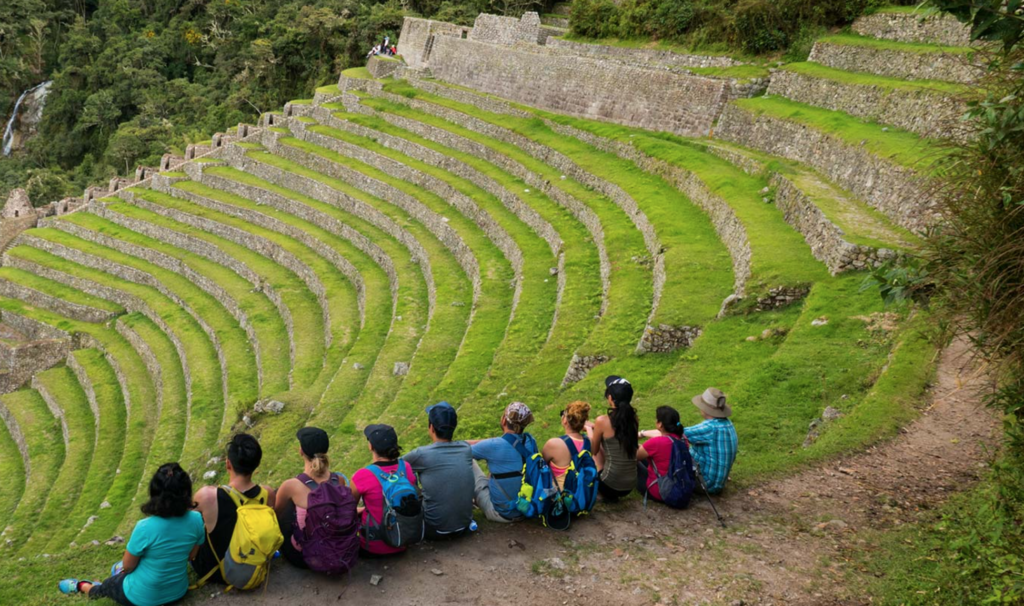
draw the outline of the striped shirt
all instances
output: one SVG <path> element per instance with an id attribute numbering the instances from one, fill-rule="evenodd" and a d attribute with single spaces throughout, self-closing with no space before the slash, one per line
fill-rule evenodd
<path id="1" fill-rule="evenodd" d="M 684 429 L 685 436 L 689 440 L 691 454 L 703 478 L 708 492 L 717 493 L 722 490 L 728 477 L 738 449 L 737 435 L 731 421 L 726 418 L 714 418 Z"/>

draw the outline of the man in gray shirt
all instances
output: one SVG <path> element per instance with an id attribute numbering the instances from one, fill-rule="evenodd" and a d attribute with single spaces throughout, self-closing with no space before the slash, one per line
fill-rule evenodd
<path id="1" fill-rule="evenodd" d="M 448 402 L 440 402 L 427 408 L 429 433 L 432 439 L 432 444 L 414 449 L 402 458 L 413 467 L 421 486 L 425 507 L 426 539 L 454 538 L 468 532 L 472 519 L 474 484 L 472 448 L 464 441 L 452 442 L 457 423 L 457 412 Z"/>

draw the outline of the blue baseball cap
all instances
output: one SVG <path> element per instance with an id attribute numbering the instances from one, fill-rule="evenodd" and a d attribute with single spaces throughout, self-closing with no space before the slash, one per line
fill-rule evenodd
<path id="1" fill-rule="evenodd" d="M 456 429 L 458 420 L 457 416 L 457 412 L 447 401 L 442 401 L 426 408 L 429 422 L 435 429 L 448 429 L 452 430 Z"/>

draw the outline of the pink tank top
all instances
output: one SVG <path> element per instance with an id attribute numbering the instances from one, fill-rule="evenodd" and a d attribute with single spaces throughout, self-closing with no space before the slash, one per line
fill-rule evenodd
<path id="1" fill-rule="evenodd" d="M 552 474 L 556 479 L 564 476 L 567 471 L 568 467 L 561 467 L 551 462 L 549 464 Z M 579 439 L 571 438 L 578 452 L 583 449 L 584 439 Z"/>

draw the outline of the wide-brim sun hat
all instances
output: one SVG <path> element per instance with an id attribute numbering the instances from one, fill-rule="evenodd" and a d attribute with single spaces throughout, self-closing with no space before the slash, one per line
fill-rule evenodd
<path id="1" fill-rule="evenodd" d="M 727 403 L 725 394 L 722 391 L 715 388 L 708 388 L 701 395 L 692 397 L 692 402 L 696 407 L 709 416 L 716 418 L 726 418 L 732 415 L 731 406 Z"/>

